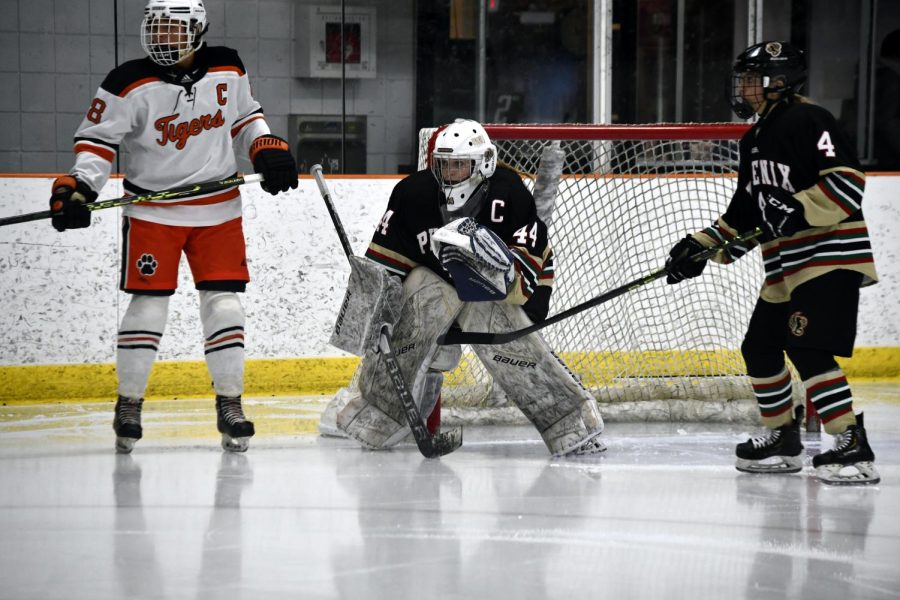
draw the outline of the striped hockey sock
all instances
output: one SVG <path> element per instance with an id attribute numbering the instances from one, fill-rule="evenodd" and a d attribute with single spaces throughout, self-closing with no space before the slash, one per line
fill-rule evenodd
<path id="1" fill-rule="evenodd" d="M 822 421 L 826 432 L 833 435 L 843 432 L 847 427 L 856 423 L 852 405 L 852 393 L 845 376 L 840 367 L 812 377 L 803 381 L 808 401 L 813 404 Z"/>
<path id="2" fill-rule="evenodd" d="M 774 429 L 792 422 L 793 418 L 792 410 L 792 387 L 790 374 L 785 366 L 778 374 L 768 377 L 750 377 L 751 384 L 760 409 L 762 420 L 765 426 L 770 429 Z"/>
<path id="3" fill-rule="evenodd" d="M 237 397 L 243 393 L 244 365 L 244 332 L 245 316 L 237 294 L 230 292 L 201 291 L 201 318 L 204 330 L 204 351 L 208 369 L 217 395 L 230 398 Z"/>
<path id="4" fill-rule="evenodd" d="M 153 363 L 156 357 L 167 319 L 169 296 L 154 296 L 134 295 L 124 316 L 118 334 L 116 358 L 116 367 L 118 379 L 118 394 L 123 397 L 136 400 L 143 398 Z"/>

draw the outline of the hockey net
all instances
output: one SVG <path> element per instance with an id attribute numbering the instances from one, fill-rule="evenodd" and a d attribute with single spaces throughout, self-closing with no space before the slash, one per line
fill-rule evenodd
<path id="1" fill-rule="evenodd" d="M 666 124 L 647 126 L 524 125 L 486 125 L 501 162 L 526 175 L 525 184 L 535 192 L 539 213 L 548 222 L 555 259 L 555 281 L 550 314 L 559 312 L 659 269 L 675 241 L 714 222 L 724 211 L 735 189 L 739 139 L 747 127 L 741 124 Z M 761 256 L 755 252 L 726 267 L 710 263 L 702 277 L 671 287 L 660 280 L 542 330 L 543 336 L 597 399 L 605 418 L 614 420 L 757 421 L 758 413 L 739 348 L 762 282 Z M 473 354 L 467 347 L 460 367 L 446 376 L 442 399 L 444 421 L 503 422 L 516 412 Z M 420 131 L 419 169 L 426 168 L 436 128 Z"/>

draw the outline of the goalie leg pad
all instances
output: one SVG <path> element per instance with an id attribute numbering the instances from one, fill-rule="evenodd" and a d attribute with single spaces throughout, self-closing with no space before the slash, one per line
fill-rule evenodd
<path id="1" fill-rule="evenodd" d="M 392 334 L 392 343 L 400 369 L 412 395 L 423 414 L 427 415 L 433 407 L 437 397 L 430 398 L 431 406 L 423 406 L 423 402 L 435 386 L 434 376 L 429 377 L 429 369 L 437 352 L 436 340 L 453 322 L 462 307 L 453 288 L 428 269 L 420 267 L 410 273 L 403 285 L 403 296 L 399 319 Z M 369 351 L 360 365 L 359 396 L 351 400 L 337 415 L 337 427 L 369 449 L 382 449 L 396 444 L 409 434 L 409 429 L 402 405 L 389 375 L 383 357 L 377 352 Z"/>
<path id="2" fill-rule="evenodd" d="M 438 346 L 427 372 L 422 395 L 421 413 L 423 417 L 427 419 L 434 409 L 441 391 L 443 380 L 443 372 L 453 371 L 459 364 L 462 354 L 462 346 Z M 321 435 L 336 437 L 348 437 L 337 427 L 337 414 L 356 397 L 360 395 L 358 377 L 354 377 L 353 382 L 345 388 L 341 388 L 330 401 L 321 415 L 318 430 Z"/>
<path id="3" fill-rule="evenodd" d="M 352 256 L 350 260 L 351 272 L 343 301 L 329 342 L 336 347 L 357 356 L 364 356 L 367 351 L 376 347 L 382 326 L 387 324 L 391 329 L 400 317 L 399 308 L 401 304 L 402 290 L 399 278 L 390 274 L 383 268 L 363 258 Z"/>
<path id="4" fill-rule="evenodd" d="M 603 430 L 603 421 L 596 401 L 552 350 L 542 337 L 535 333 L 501 345 L 482 345 L 472 347 L 494 380 L 537 428 L 549 450 L 554 456 L 600 452 L 606 448 L 596 438 Z M 527 327 L 531 323 L 520 306 L 499 302 L 491 303 L 467 304 L 458 320 L 465 330 L 501 332 Z"/>
<path id="5" fill-rule="evenodd" d="M 330 400 L 320 417 L 318 428 L 319 433 L 324 436 L 333 437 L 347 437 L 345 433 L 338 428 L 337 423 L 337 414 L 352 401 L 354 397 L 359 395 L 358 386 L 352 385 L 339 389 L 335 396 Z"/>

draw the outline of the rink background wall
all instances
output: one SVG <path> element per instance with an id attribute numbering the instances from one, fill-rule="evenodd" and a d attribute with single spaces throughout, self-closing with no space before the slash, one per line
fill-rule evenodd
<path id="1" fill-rule="evenodd" d="M 115 335 L 129 298 L 117 290 L 120 240 L 118 208 L 95 213 L 91 228 L 58 234 L 46 220 L 0 228 L 0 320 L 4 341 L 0 348 L 0 401 L 37 401 L 115 397 Z M 302 178 L 297 192 L 272 198 L 254 185 L 243 187 L 245 228 L 252 281 L 243 299 L 247 317 L 247 395 L 329 393 L 348 380 L 358 361 L 327 344 L 349 270 L 323 203 L 312 179 Z M 868 178 L 864 207 L 873 242 L 881 283 L 862 290 L 856 356 L 841 363 L 851 377 L 900 377 L 900 176 L 874 175 Z M 182 264 L 178 293 L 171 299 L 169 319 L 147 396 L 186 397 L 211 393 L 203 359 L 197 297 L 186 263 Z M 348 176 L 331 179 L 333 197 L 356 253 L 363 253 L 398 176 Z M 45 209 L 51 176 L 1 176 L 0 181 L 0 217 Z M 121 179 L 110 179 L 100 198 L 121 196 Z"/>

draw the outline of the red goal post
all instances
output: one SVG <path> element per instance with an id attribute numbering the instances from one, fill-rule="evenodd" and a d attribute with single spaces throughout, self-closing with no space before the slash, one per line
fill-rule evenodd
<path id="1" fill-rule="evenodd" d="M 670 247 L 683 236 L 707 226 L 723 213 L 735 189 L 739 140 L 749 127 L 745 124 L 718 123 L 712 124 L 600 125 L 484 125 L 497 149 L 499 162 L 519 171 L 535 194 L 539 212 L 549 224 L 556 271 L 551 315 L 662 267 Z M 756 421 L 758 413 L 739 348 L 763 278 L 760 253 L 752 253 L 730 266 L 711 264 L 700 278 L 671 287 L 660 280 L 543 330 L 545 338 L 581 381 L 597 397 L 605 416 L 614 419 Z M 460 368 L 447 376 L 443 395 L 444 415 L 465 409 L 504 406 L 505 396 L 494 388 L 474 354 L 466 351 Z M 419 169 L 427 167 L 437 128 L 420 131 Z"/>

